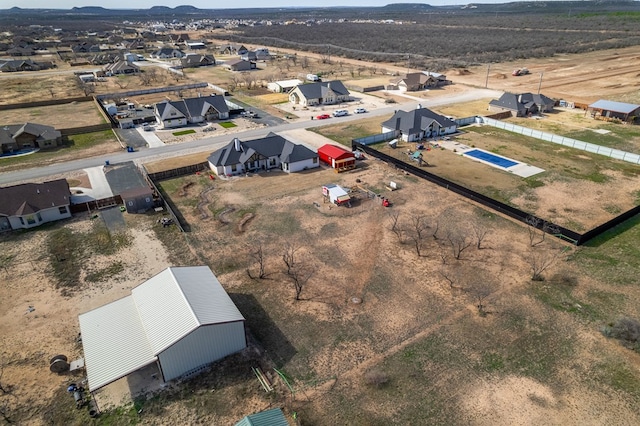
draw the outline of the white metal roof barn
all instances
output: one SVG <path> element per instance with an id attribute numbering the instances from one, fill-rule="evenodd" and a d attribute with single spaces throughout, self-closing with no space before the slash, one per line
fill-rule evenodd
<path id="1" fill-rule="evenodd" d="M 131 295 L 80 315 L 79 318 L 89 390 L 94 391 L 156 361 L 165 381 L 174 379 L 233 353 L 246 347 L 244 318 L 208 266 L 192 267 L 170 267 L 133 289 Z"/>

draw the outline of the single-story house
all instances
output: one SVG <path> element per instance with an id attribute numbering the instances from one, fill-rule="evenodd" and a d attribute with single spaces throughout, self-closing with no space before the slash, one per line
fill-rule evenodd
<path id="1" fill-rule="evenodd" d="M 26 122 L 28 123 L 22 124 L 0 126 L 0 149 L 2 153 L 9 153 L 18 151 L 27 148 L 36 148 L 41 149 L 52 148 L 58 146 L 62 143 L 62 137 L 61 133 L 51 126 Z"/>
<path id="2" fill-rule="evenodd" d="M 296 86 L 289 93 L 289 101 L 294 104 L 299 104 L 304 106 L 308 106 L 328 104 L 333 104 L 350 101 L 350 93 L 341 81 L 337 80 L 332 81 L 309 83 Z"/>
<path id="3" fill-rule="evenodd" d="M 0 231 L 31 228 L 49 222 L 71 217 L 70 206 L 70 192 L 68 182 L 64 179 L 59 179 L 42 183 L 29 183 L 0 188 Z"/>
<path id="4" fill-rule="evenodd" d="M 120 75 L 129 74 L 135 74 L 140 72 L 140 68 L 134 64 L 127 61 L 123 61 L 119 60 L 119 61 L 112 63 L 106 65 L 103 69 L 106 76 Z"/>
<path id="5" fill-rule="evenodd" d="M 216 63 L 214 56 L 209 54 L 201 55 L 203 54 L 196 54 L 190 53 L 192 54 L 188 54 L 183 58 L 181 58 L 181 66 L 184 68 L 194 68 L 204 66 L 208 66 L 215 65 Z"/>
<path id="6" fill-rule="evenodd" d="M 244 318 L 208 266 L 170 267 L 131 290 L 130 295 L 80 315 L 79 319 L 89 392 L 95 391 L 146 366 L 156 363 L 160 374 L 165 382 L 204 368 L 211 363 L 243 349 L 247 346 L 245 332 Z"/>
<path id="7" fill-rule="evenodd" d="M 241 59 L 245 61 L 256 61 L 257 59 L 257 57 L 255 51 L 247 51 L 240 56 Z"/>
<path id="8" fill-rule="evenodd" d="M 588 106 L 588 111 L 591 111 L 591 116 L 595 118 L 598 117 L 602 117 L 608 119 L 618 119 L 626 122 L 629 121 L 636 121 L 640 116 L 640 105 L 604 100 L 598 100 L 598 101 Z"/>
<path id="9" fill-rule="evenodd" d="M 457 130 L 457 126 L 456 122 L 446 117 L 436 113 L 426 108 L 419 107 L 408 112 L 399 110 L 388 120 L 382 123 L 382 133 L 393 131 L 400 131 L 400 136 L 403 140 L 408 142 L 417 141 L 425 138 L 438 136 L 455 133 Z"/>
<path id="10" fill-rule="evenodd" d="M 35 62 L 30 59 L 9 59 L 11 60 L 4 59 L 0 59 L 0 72 L 14 72 L 31 71 L 35 71 L 52 68 L 54 67 L 54 64 L 50 62 Z"/>
<path id="11" fill-rule="evenodd" d="M 182 43 L 190 40 L 190 37 L 188 33 L 184 33 L 180 34 L 173 33 L 168 35 L 169 39 L 169 42 L 178 43 Z"/>
<path id="12" fill-rule="evenodd" d="M 154 112 L 157 121 L 164 128 L 171 128 L 184 126 L 189 123 L 196 123 L 220 119 L 229 119 L 229 108 L 223 95 L 212 95 L 201 97 L 184 99 L 177 101 L 166 101 L 155 104 L 154 108 Z"/>
<path id="13" fill-rule="evenodd" d="M 339 172 L 343 171 L 350 170 L 356 167 L 355 163 L 356 161 L 354 154 L 350 151 L 336 145 L 330 144 L 326 144 L 318 149 L 318 153 L 320 160 Z"/>
<path id="14" fill-rule="evenodd" d="M 233 426 L 289 426 L 289 423 L 284 415 L 281 408 L 275 408 L 246 416 Z"/>
<path id="15" fill-rule="evenodd" d="M 247 71 L 252 70 L 257 68 L 256 61 L 246 61 L 240 58 L 235 58 L 237 59 L 232 59 L 224 62 L 223 65 L 224 67 L 229 69 L 232 71 Z"/>
<path id="16" fill-rule="evenodd" d="M 499 99 L 490 101 L 489 106 L 489 111 L 496 112 L 510 111 L 512 116 L 521 117 L 525 117 L 529 115 L 552 111 L 556 101 L 541 94 L 525 93 L 520 94 L 504 93 Z"/>
<path id="17" fill-rule="evenodd" d="M 437 81 L 435 78 L 420 72 L 415 72 L 413 73 L 409 73 L 402 77 L 390 80 L 390 83 L 387 87 L 388 90 L 413 91 L 418 91 L 437 86 Z"/>
<path id="18" fill-rule="evenodd" d="M 230 44 L 228 45 L 222 46 L 220 49 L 223 55 L 224 54 L 229 54 L 227 55 L 236 54 L 241 55 L 249 50 L 245 46 L 241 45 L 238 45 Z"/>
<path id="19" fill-rule="evenodd" d="M 158 50 L 152 53 L 150 57 L 162 59 L 177 58 L 181 58 L 185 56 L 184 52 L 178 49 L 171 47 L 163 47 Z"/>
<path id="20" fill-rule="evenodd" d="M 262 170 L 280 169 L 288 173 L 319 167 L 318 154 L 305 146 L 295 144 L 274 133 L 270 133 L 265 137 L 244 142 L 235 137 L 230 143 L 211 154 L 208 158 L 210 169 L 220 176 L 227 176 Z"/>
<path id="21" fill-rule="evenodd" d="M 300 79 L 291 79 L 289 80 L 283 80 L 279 81 L 271 82 L 267 84 L 267 89 L 273 92 L 277 93 L 281 93 L 290 92 L 294 88 L 299 85 L 303 83 Z"/>

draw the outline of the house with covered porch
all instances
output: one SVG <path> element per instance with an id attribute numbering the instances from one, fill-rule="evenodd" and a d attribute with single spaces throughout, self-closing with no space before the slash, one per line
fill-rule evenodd
<path id="1" fill-rule="evenodd" d="M 400 131 L 400 137 L 407 142 L 418 141 L 425 138 L 441 136 L 457 132 L 457 123 L 449 118 L 445 117 L 419 105 L 417 109 L 406 111 L 399 110 L 388 120 L 382 123 L 382 133 L 393 131 Z"/>
<path id="2" fill-rule="evenodd" d="M 177 101 L 166 101 L 155 104 L 154 110 L 154 114 L 158 123 L 164 128 L 172 128 L 185 126 L 185 125 L 220 119 L 229 119 L 229 108 L 224 97 L 220 95 L 212 95 L 210 96 L 184 99 Z"/>
<path id="3" fill-rule="evenodd" d="M 247 141 L 242 141 L 235 137 L 230 143 L 211 154 L 208 158 L 210 169 L 219 176 L 229 176 L 263 170 L 280 169 L 288 173 L 296 172 L 319 167 L 318 154 L 305 146 L 296 144 L 274 133 L 269 133 L 266 137 Z"/>

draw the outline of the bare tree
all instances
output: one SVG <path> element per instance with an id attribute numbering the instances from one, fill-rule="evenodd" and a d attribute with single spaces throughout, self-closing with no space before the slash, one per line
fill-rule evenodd
<path id="1" fill-rule="evenodd" d="M 283 261 L 286 265 L 286 269 L 285 273 L 293 285 L 295 292 L 295 300 L 297 301 L 301 300 L 301 295 L 304 288 L 315 271 L 312 268 L 304 262 L 299 259 L 298 252 L 300 248 L 294 244 L 286 244 L 284 252 L 282 256 Z"/>
<path id="2" fill-rule="evenodd" d="M 54 88 L 50 86 L 50 87 L 47 88 L 47 89 L 50 94 L 53 100 L 54 97 L 55 99 L 55 93 Z"/>
<path id="3" fill-rule="evenodd" d="M 481 219 L 477 218 L 472 222 L 471 226 L 475 237 L 476 247 L 479 250 L 483 248 L 482 245 L 483 242 L 489 233 L 489 229 L 485 223 Z"/>
<path id="4" fill-rule="evenodd" d="M 448 231 L 446 235 L 446 239 L 451 248 L 454 258 L 458 260 L 461 258 L 463 252 L 473 244 L 472 238 L 471 240 L 464 230 L 460 228 L 456 228 Z"/>
<path id="5" fill-rule="evenodd" d="M 234 92 L 239 85 L 240 81 L 240 80 L 239 76 L 237 74 L 233 74 L 230 79 L 229 86 L 230 91 Z"/>
<path id="6" fill-rule="evenodd" d="M 486 271 L 476 268 L 473 273 L 467 276 L 468 280 L 465 290 L 472 298 L 478 309 L 479 314 L 483 316 L 487 314 L 486 309 L 486 300 L 497 290 L 498 286 L 497 282 L 492 275 L 491 275 Z"/>
<path id="7" fill-rule="evenodd" d="M 426 216 L 421 213 L 413 213 L 410 218 L 410 224 L 407 230 L 407 237 L 413 244 L 417 255 L 422 257 L 423 253 L 424 243 L 428 235 L 428 230 L 430 227 L 427 222 Z"/>
<path id="8" fill-rule="evenodd" d="M 150 80 L 150 81 L 157 82 L 159 78 L 157 70 L 157 68 L 153 67 L 147 67 L 149 68 L 145 70 L 145 73 L 147 73 Z"/>
<path id="9" fill-rule="evenodd" d="M 250 72 L 242 72 L 241 75 L 242 80 L 244 84 L 244 86 L 246 90 L 250 90 L 253 78 Z"/>
<path id="10" fill-rule="evenodd" d="M 528 262 L 531 268 L 532 275 L 530 280 L 537 281 L 544 281 L 543 273 L 554 264 L 559 256 L 560 252 L 553 250 L 545 250 L 532 248 L 529 252 L 528 257 Z"/>
<path id="11" fill-rule="evenodd" d="M 89 96 L 91 94 L 95 92 L 95 84 L 91 83 L 83 82 L 85 81 L 78 80 L 78 82 L 77 87 L 83 92 L 85 96 Z"/>
<path id="12" fill-rule="evenodd" d="M 448 283 L 451 289 L 459 289 L 463 288 L 462 282 L 465 275 L 464 267 L 460 263 L 452 264 L 444 264 L 439 268 L 438 272 L 441 277 Z"/>
<path id="13" fill-rule="evenodd" d="M 528 216 L 525 220 L 528 229 L 530 244 L 531 247 L 538 245 L 545 241 L 547 234 L 556 235 L 560 233 L 560 230 L 557 225 L 543 220 L 534 216 Z"/>
<path id="14" fill-rule="evenodd" d="M 405 244 L 404 233 L 404 229 L 400 226 L 399 221 L 400 213 L 396 210 L 397 211 L 390 212 L 389 215 L 391 223 L 391 230 L 397 237 L 400 244 Z"/>
<path id="15" fill-rule="evenodd" d="M 307 69 L 309 66 L 309 58 L 306 56 L 302 56 L 300 59 L 300 65 L 302 69 Z"/>
<path id="16" fill-rule="evenodd" d="M 258 267 L 258 279 L 265 279 L 267 276 L 265 268 L 266 260 L 265 252 L 263 244 L 261 241 L 247 247 L 249 257 L 257 263 Z M 254 279 L 249 269 L 247 267 L 247 273 L 251 279 Z"/>
<path id="17" fill-rule="evenodd" d="M 149 86 L 150 85 L 152 80 L 152 76 L 149 73 L 149 71 L 143 71 L 138 74 L 138 76 L 140 80 L 141 85 L 145 86 Z"/>
<path id="18" fill-rule="evenodd" d="M 125 76 L 122 75 L 117 77 L 114 80 L 115 84 L 121 89 L 125 89 L 129 85 L 129 81 L 127 80 Z"/>
<path id="19" fill-rule="evenodd" d="M 12 419 L 10 418 L 8 413 L 9 411 L 8 405 L 5 403 L 1 404 L 0 405 L 0 415 L 4 421 L 8 424 L 12 424 L 14 423 Z"/>
<path id="20" fill-rule="evenodd" d="M 298 59 L 297 54 L 294 54 L 289 56 L 289 60 L 292 62 L 293 66 L 297 66 Z"/>

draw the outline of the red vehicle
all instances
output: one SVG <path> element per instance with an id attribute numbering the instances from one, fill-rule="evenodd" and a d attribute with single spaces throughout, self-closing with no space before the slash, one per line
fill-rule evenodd
<path id="1" fill-rule="evenodd" d="M 328 114 L 323 114 L 319 115 L 315 118 L 319 120 L 326 119 L 330 118 L 330 115 Z"/>

